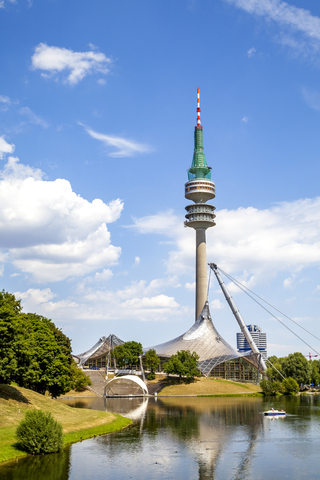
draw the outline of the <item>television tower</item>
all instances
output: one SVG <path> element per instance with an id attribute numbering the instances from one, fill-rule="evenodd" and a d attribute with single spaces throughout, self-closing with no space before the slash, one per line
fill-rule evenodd
<path id="1" fill-rule="evenodd" d="M 195 203 L 184 207 L 187 211 L 185 225 L 196 230 L 196 311 L 195 320 L 199 317 L 208 298 L 207 262 L 206 257 L 206 229 L 215 225 L 214 220 L 215 216 L 214 212 L 215 206 L 205 203 L 215 197 L 215 185 L 211 180 L 211 167 L 208 167 L 203 150 L 203 130 L 200 117 L 200 96 L 198 87 L 197 92 L 197 122 L 194 133 L 194 153 L 191 167 L 188 171 L 188 180 L 185 184 L 185 198 Z"/>

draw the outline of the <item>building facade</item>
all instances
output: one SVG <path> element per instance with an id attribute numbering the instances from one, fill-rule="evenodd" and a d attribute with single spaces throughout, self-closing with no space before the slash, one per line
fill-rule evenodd
<path id="1" fill-rule="evenodd" d="M 261 353 L 263 359 L 267 361 L 267 338 L 266 333 L 262 332 L 260 327 L 256 325 L 246 325 L 258 349 Z M 237 333 L 237 348 L 240 353 L 243 353 L 251 350 L 250 346 L 247 341 L 243 333 Z"/>

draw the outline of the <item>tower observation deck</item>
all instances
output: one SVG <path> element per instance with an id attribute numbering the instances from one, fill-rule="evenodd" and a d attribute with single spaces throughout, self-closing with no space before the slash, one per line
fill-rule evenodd
<path id="1" fill-rule="evenodd" d="M 208 291 L 206 249 L 206 229 L 215 225 L 214 206 L 206 203 L 215 197 L 215 185 L 211 180 L 211 167 L 208 166 L 203 149 L 203 130 L 200 117 L 200 96 L 198 87 L 197 94 L 197 122 L 194 133 L 194 151 L 192 164 L 188 171 L 188 180 L 185 184 L 185 198 L 194 202 L 194 203 L 185 207 L 187 212 L 185 216 L 186 217 L 185 226 L 196 229 L 196 321 L 201 313 L 207 299 Z"/>

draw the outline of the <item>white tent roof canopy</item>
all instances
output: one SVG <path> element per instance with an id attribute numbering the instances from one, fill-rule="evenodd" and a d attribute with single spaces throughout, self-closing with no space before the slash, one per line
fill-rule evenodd
<path id="1" fill-rule="evenodd" d="M 210 374 L 211 370 L 216 366 L 224 362 L 241 357 L 246 357 L 247 360 L 257 368 L 259 364 L 258 355 L 251 352 L 251 351 L 240 353 L 231 346 L 221 337 L 213 324 L 210 313 L 208 301 L 206 303 L 200 315 L 197 320 L 187 332 L 176 338 L 165 343 L 151 347 L 143 349 L 145 353 L 152 348 L 156 351 L 157 355 L 165 357 L 170 357 L 179 351 L 184 350 L 195 351 L 199 356 L 198 367 L 202 374 L 206 376 Z"/>

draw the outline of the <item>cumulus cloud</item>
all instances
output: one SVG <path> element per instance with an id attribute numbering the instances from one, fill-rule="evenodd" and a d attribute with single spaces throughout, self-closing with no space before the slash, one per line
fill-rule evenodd
<path id="1" fill-rule="evenodd" d="M 1 136 L 0 139 L 0 159 L 3 159 L 6 154 L 11 154 L 13 153 L 15 148 L 14 144 L 8 144 L 5 140 L 3 136 Z"/>
<path id="2" fill-rule="evenodd" d="M 36 125 L 40 125 L 43 128 L 47 128 L 48 126 L 47 122 L 41 117 L 40 116 L 35 114 L 29 107 L 24 107 L 20 109 L 20 114 L 27 116 L 30 123 L 32 123 Z"/>
<path id="3" fill-rule="evenodd" d="M 70 71 L 69 75 L 63 80 L 71 85 L 75 85 L 87 75 L 97 72 L 104 74 L 109 73 L 112 60 L 102 53 L 94 51 L 82 52 L 75 52 L 69 49 L 51 46 L 41 43 L 35 48 L 35 52 L 31 59 L 33 69 L 38 69 L 48 73 L 42 73 L 43 78 L 50 78 L 51 76 L 55 76 L 59 73 L 65 71 Z"/>
<path id="4" fill-rule="evenodd" d="M 231 274 L 237 274 L 240 281 L 251 287 L 262 282 L 266 278 L 271 279 L 281 272 L 288 272 L 292 275 L 307 267 L 320 265 L 320 233 L 318 228 L 320 221 L 320 197 L 313 199 L 304 199 L 291 202 L 280 203 L 269 209 L 261 210 L 252 207 L 233 210 L 222 210 L 217 212 L 217 227 L 207 230 L 207 260 L 217 263 L 222 269 Z M 194 267 L 194 232 L 190 229 L 183 229 L 183 218 L 176 215 L 172 212 L 168 211 L 134 220 L 133 228 L 142 234 L 157 233 L 170 238 L 174 245 L 167 260 L 167 267 L 168 273 L 180 274 L 193 271 Z"/>
<path id="5" fill-rule="evenodd" d="M 147 153 L 152 150 L 150 146 L 146 144 L 141 144 L 121 137 L 110 135 L 103 134 L 96 132 L 82 124 L 78 122 L 80 126 L 83 126 L 88 134 L 93 138 L 103 142 L 107 147 L 115 147 L 117 150 L 108 154 L 109 156 L 114 157 L 128 157 L 133 156 L 139 153 Z"/>
<path id="6" fill-rule="evenodd" d="M 99 198 L 89 202 L 75 193 L 67 180 L 61 179 L 45 181 L 43 171 L 19 163 L 18 158 L 10 157 L 0 174 L 0 202 L 2 207 L 0 211 L 0 244 L 1 252 L 6 255 L 6 261 L 12 263 L 17 269 L 33 276 L 34 280 L 39 282 L 57 281 L 72 277 L 87 275 L 91 272 L 116 263 L 121 253 L 121 247 L 112 246 L 107 224 L 117 220 L 120 216 L 123 206 L 122 201 L 118 199 L 106 204 Z"/>
<path id="7" fill-rule="evenodd" d="M 219 299 L 217 299 L 213 300 L 210 304 L 210 308 L 213 309 L 220 309 L 224 308 L 224 306 L 220 301 Z"/>
<path id="8" fill-rule="evenodd" d="M 138 266 L 139 265 L 141 260 L 139 256 L 136 256 L 134 262 L 134 266 Z"/>
<path id="9" fill-rule="evenodd" d="M 86 285 L 96 284 L 108 282 L 112 277 L 113 276 L 113 272 L 109 269 L 103 269 L 101 272 L 99 271 L 94 274 L 96 275 L 85 277 L 79 281 L 78 285 L 78 289 L 79 291 L 83 291 Z"/>
<path id="10" fill-rule="evenodd" d="M 116 320 L 149 321 L 154 322 L 161 321 L 165 321 L 173 315 L 182 316 L 186 310 L 180 307 L 174 298 L 158 292 L 163 287 L 162 280 L 155 280 L 149 283 L 144 281 L 134 282 L 119 290 L 115 290 L 104 288 L 92 288 L 89 286 L 82 294 L 81 298 L 69 298 L 61 300 L 49 289 L 30 289 L 25 292 L 15 292 L 16 297 L 21 299 L 25 311 L 36 311 L 41 314 L 47 316 L 54 316 L 55 320 L 59 319 L 80 320 Z"/>
<path id="11" fill-rule="evenodd" d="M 18 291 L 14 293 L 17 299 L 21 299 L 23 307 L 25 312 L 36 312 L 43 315 L 47 314 L 49 316 L 55 309 L 68 308 L 68 309 L 78 307 L 78 305 L 76 302 L 68 300 L 54 302 L 50 301 L 58 295 L 52 292 L 50 288 L 42 289 L 37 289 L 31 288 L 24 292 L 20 292 Z"/>
<path id="12" fill-rule="evenodd" d="M 304 54 L 318 53 L 320 46 L 320 17 L 311 14 L 308 10 L 291 5 L 286 2 L 279 0 L 223 0 L 226 2 L 251 14 L 254 14 L 274 22 L 281 27 L 281 33 L 278 38 L 278 41 L 300 51 Z M 298 34 L 297 38 L 292 37 L 293 34 Z"/>

